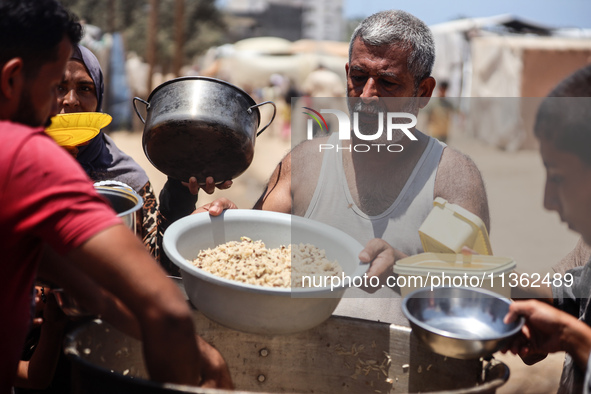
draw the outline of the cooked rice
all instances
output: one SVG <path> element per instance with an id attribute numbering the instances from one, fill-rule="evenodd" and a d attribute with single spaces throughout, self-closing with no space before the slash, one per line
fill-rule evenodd
<path id="1" fill-rule="evenodd" d="M 219 277 L 249 284 L 272 287 L 302 287 L 302 276 L 319 277 L 340 275 L 342 270 L 336 261 L 330 261 L 326 258 L 325 251 L 309 244 L 290 245 L 272 249 L 267 249 L 261 240 L 253 241 L 247 237 L 241 237 L 241 241 L 231 241 L 212 249 L 202 250 L 192 263 L 197 267 Z"/>

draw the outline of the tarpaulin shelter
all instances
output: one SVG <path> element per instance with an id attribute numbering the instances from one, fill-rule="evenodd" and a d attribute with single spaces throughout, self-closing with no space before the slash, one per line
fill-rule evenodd
<path id="1" fill-rule="evenodd" d="M 576 70 L 591 62 L 591 33 L 581 30 L 574 39 L 571 32 L 552 28 L 509 15 L 500 15 L 487 18 L 463 19 L 431 26 L 436 42 L 436 59 L 433 74 L 438 81 L 445 80 L 449 82 L 448 97 L 471 97 L 461 101 L 461 107 L 467 117 L 462 132 L 469 133 L 493 145 L 510 150 L 536 147 L 536 141 L 532 134 L 533 118 L 539 102 L 562 79 Z M 526 97 L 530 99 L 516 99 Z"/>

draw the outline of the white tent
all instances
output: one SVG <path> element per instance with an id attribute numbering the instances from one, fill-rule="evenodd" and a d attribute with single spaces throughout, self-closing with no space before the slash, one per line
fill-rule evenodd
<path id="1" fill-rule="evenodd" d="M 431 26 L 436 41 L 436 59 L 433 74 L 438 81 L 445 80 L 449 82 L 448 96 L 470 98 L 461 100 L 463 113 L 467 117 L 460 132 L 469 133 L 493 145 L 510 150 L 536 147 L 536 142 L 532 132 L 534 115 L 540 98 L 548 94 L 557 83 L 577 69 L 591 62 L 591 36 L 580 30 L 574 31 L 556 30 L 508 15 L 502 15 L 486 18 L 464 19 Z"/>
<path id="2" fill-rule="evenodd" d="M 234 84 L 246 90 L 261 88 L 269 85 L 271 76 L 277 74 L 287 77 L 299 88 L 308 74 L 320 65 L 337 73 L 346 83 L 345 68 L 347 60 L 347 43 L 326 41 L 315 42 L 310 40 L 302 40 L 294 42 L 274 37 L 260 37 L 240 41 L 235 44 L 213 49 L 211 54 L 203 61 L 202 70 L 204 74 L 222 79 Z"/>

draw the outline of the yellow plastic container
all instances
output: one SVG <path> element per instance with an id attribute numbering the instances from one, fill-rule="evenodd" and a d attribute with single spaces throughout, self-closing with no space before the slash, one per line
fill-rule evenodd
<path id="1" fill-rule="evenodd" d="M 397 282 L 401 290 L 401 295 L 405 296 L 415 289 L 423 287 L 477 287 L 491 290 L 505 297 L 510 298 L 511 292 L 509 273 L 516 268 L 516 264 L 512 258 L 483 255 L 470 255 L 443 253 L 422 253 L 396 261 L 393 272 L 398 275 Z"/>
<path id="2" fill-rule="evenodd" d="M 451 204 L 441 197 L 437 197 L 434 201 L 434 207 L 425 220 L 419 229 L 419 235 L 425 252 L 444 253 L 460 253 L 463 246 L 467 246 L 482 255 L 492 255 L 492 250 L 487 230 L 485 224 L 478 216 L 455 204 Z"/>
<path id="3" fill-rule="evenodd" d="M 111 123 L 112 118 L 109 114 L 94 112 L 79 112 L 75 113 L 59 114 L 51 118 L 51 125 L 46 128 L 45 132 L 57 142 L 59 146 L 68 147 L 73 147 L 84 143 L 92 139 L 99 133 L 101 129 L 105 127 Z"/>

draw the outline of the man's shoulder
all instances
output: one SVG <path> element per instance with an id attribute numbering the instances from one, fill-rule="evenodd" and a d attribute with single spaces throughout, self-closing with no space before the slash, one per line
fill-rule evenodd
<path id="1" fill-rule="evenodd" d="M 448 146 L 443 151 L 435 180 L 434 197 L 441 197 L 452 203 L 457 204 L 477 215 L 482 219 L 490 232 L 490 221 L 488 209 L 488 202 L 484 184 L 481 173 L 472 159 L 467 155 Z"/>
<path id="2" fill-rule="evenodd" d="M 314 164 L 322 160 L 323 154 L 321 147 L 322 145 L 327 143 L 329 139 L 329 136 L 325 136 L 303 141 L 297 145 L 285 156 L 290 161 L 292 165 L 296 164 L 300 166 L 306 166 Z"/>
<path id="3" fill-rule="evenodd" d="M 307 209 L 307 204 L 311 199 L 320 175 L 323 159 L 325 152 L 320 150 L 320 145 L 324 144 L 328 141 L 329 137 L 320 137 L 312 140 L 306 140 L 295 147 L 290 153 L 289 162 L 289 166 L 291 177 L 291 182 L 292 192 L 299 195 L 295 198 L 299 203 L 306 202 L 303 204 Z M 297 206 L 293 208 L 297 211 Z"/>
<path id="4" fill-rule="evenodd" d="M 468 183 L 472 183 L 476 181 L 482 182 L 482 176 L 476 164 L 468 155 L 446 145 L 441 156 L 436 179 L 436 189 L 440 189 L 437 185 L 448 185 L 443 187 L 448 190 L 450 186 L 456 187 Z"/>
<path id="5" fill-rule="evenodd" d="M 0 121 L 0 148 L 2 152 L 0 156 L 0 160 L 11 160 L 14 155 L 19 153 L 30 140 L 37 136 L 41 138 L 37 140 L 42 141 L 46 139 L 51 143 L 51 141 L 41 128 L 34 128 L 18 123 L 7 121 Z"/>
<path id="6" fill-rule="evenodd" d="M 19 123 L 3 120 L 0 123 L 0 137 L 3 143 L 3 144 L 12 142 L 17 144 L 36 134 L 43 135 L 43 128 L 35 128 Z"/>
<path id="7" fill-rule="evenodd" d="M 458 172 L 462 173 L 466 171 L 471 172 L 475 170 L 478 171 L 476 164 L 474 162 L 468 155 L 448 146 L 445 146 L 442 153 L 439 165 L 439 171 L 451 171 Z"/>

